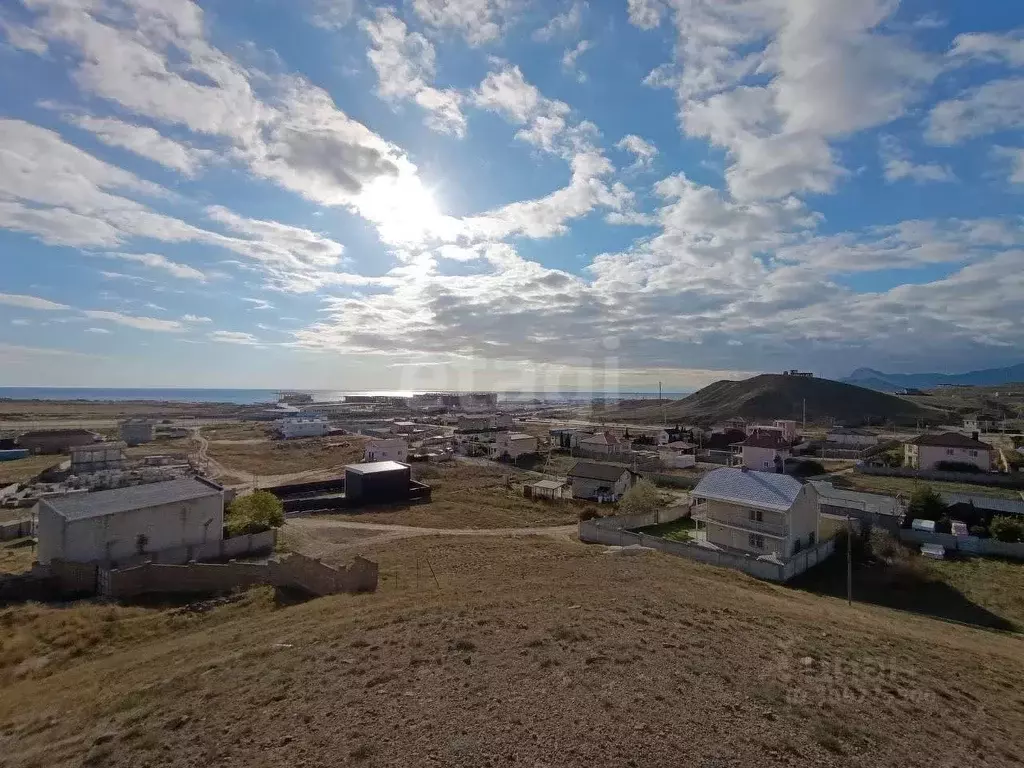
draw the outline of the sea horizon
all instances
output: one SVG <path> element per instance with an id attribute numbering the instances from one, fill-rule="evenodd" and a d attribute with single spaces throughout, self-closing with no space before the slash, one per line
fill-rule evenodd
<path id="1" fill-rule="evenodd" d="M 326 390 L 287 388 L 275 389 L 154 387 L 116 388 L 48 387 L 0 387 L 0 400 L 75 401 L 109 402 L 152 401 L 188 403 L 224 403 L 240 405 L 272 404 L 277 402 L 279 393 L 292 392 L 312 395 L 314 402 L 336 402 L 347 396 L 375 396 L 408 397 L 436 390 L 378 390 L 358 389 L 352 390 L 334 389 Z M 532 400 L 563 402 L 617 399 L 650 399 L 658 397 L 658 390 L 569 390 L 535 391 L 505 390 L 471 390 L 497 392 L 499 402 L 522 402 Z M 672 399 L 689 395 L 691 391 L 663 391 L 662 396 Z M 444 390 L 456 393 L 463 390 Z"/>

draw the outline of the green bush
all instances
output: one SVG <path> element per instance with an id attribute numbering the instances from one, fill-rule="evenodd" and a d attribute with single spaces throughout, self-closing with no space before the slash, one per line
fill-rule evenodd
<path id="1" fill-rule="evenodd" d="M 283 504 L 276 496 L 266 491 L 257 491 L 237 498 L 229 505 L 226 526 L 229 535 L 233 536 L 260 533 L 270 529 L 280 527 L 284 522 Z"/>
<path id="2" fill-rule="evenodd" d="M 952 529 L 951 526 L 951 520 L 948 514 L 943 514 L 943 516 L 938 519 L 935 524 L 935 532 L 937 533 L 950 534 Z"/>
<path id="3" fill-rule="evenodd" d="M 626 515 L 644 514 L 656 511 L 663 506 L 661 495 L 655 486 L 649 480 L 640 480 L 624 494 L 619 503 L 618 508 L 619 514 Z"/>
<path id="4" fill-rule="evenodd" d="M 788 472 L 791 476 L 798 477 L 812 477 L 825 474 L 825 468 L 820 462 L 812 460 L 801 460 L 793 463 Z"/>
<path id="5" fill-rule="evenodd" d="M 903 525 L 909 529 L 914 519 L 920 519 L 937 521 L 946 514 L 947 507 L 938 493 L 929 486 L 922 486 L 915 489 L 911 495 Z"/>
<path id="6" fill-rule="evenodd" d="M 578 512 L 578 519 L 581 521 L 586 521 L 599 518 L 600 514 L 596 507 L 589 506 L 582 509 Z"/>
<path id="7" fill-rule="evenodd" d="M 1018 520 L 1014 518 L 1005 516 L 998 516 L 993 518 L 990 524 L 989 529 L 992 536 L 999 541 L 1011 543 L 1024 541 L 1024 522 Z"/>
<path id="8" fill-rule="evenodd" d="M 989 538 L 989 530 L 986 526 L 982 525 L 973 525 L 969 530 L 970 535 L 981 538 Z"/>
<path id="9" fill-rule="evenodd" d="M 940 471 L 970 473 L 981 473 L 983 470 L 977 466 L 968 462 L 946 461 L 941 461 L 936 463 L 936 468 Z"/>

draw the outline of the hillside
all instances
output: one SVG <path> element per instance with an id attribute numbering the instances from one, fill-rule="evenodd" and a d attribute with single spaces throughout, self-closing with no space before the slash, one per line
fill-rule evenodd
<path id="1" fill-rule="evenodd" d="M 1018 736 L 1024 701 L 1013 681 L 1024 677 L 1020 637 L 982 630 L 754 581 L 739 574 L 655 553 L 632 557 L 608 557 L 601 548 L 564 540 L 431 537 L 366 547 L 390 576 L 377 594 L 332 597 L 296 604 L 251 599 L 201 612 L 97 605 L 56 608 L 29 605 L 0 610 L 1 664 L 14 673 L 0 678 L 0 749 L 4 766 L 226 766 L 592 766 L 873 766 L 938 765 L 1011 764 L 1024 758 Z"/>
<path id="2" fill-rule="evenodd" d="M 894 374 L 886 373 L 869 368 L 859 368 L 840 381 L 886 392 L 895 392 L 905 388 L 927 389 L 939 386 L 959 385 L 964 386 L 993 386 L 1024 381 L 1024 363 L 1007 367 L 979 370 L 956 374 L 930 373 L 908 374 Z"/>
<path id="3" fill-rule="evenodd" d="M 803 419 L 805 403 L 807 421 L 817 423 L 834 421 L 849 425 L 869 423 L 912 423 L 918 419 L 936 421 L 942 420 L 943 411 L 919 405 L 902 398 L 857 386 L 826 379 L 786 376 L 778 374 L 763 374 L 741 381 L 718 381 L 680 400 L 674 401 L 664 407 L 648 402 L 627 403 L 604 414 L 609 420 L 630 421 L 641 423 L 660 423 L 664 418 L 671 422 L 710 424 L 734 417 L 753 419 Z"/>

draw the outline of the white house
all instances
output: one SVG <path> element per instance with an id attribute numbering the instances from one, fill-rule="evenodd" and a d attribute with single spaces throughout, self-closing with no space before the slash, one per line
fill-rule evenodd
<path id="1" fill-rule="evenodd" d="M 275 422 L 277 429 L 283 438 L 287 439 L 307 437 L 324 436 L 329 430 L 329 423 L 326 419 L 312 418 L 285 418 Z"/>
<path id="2" fill-rule="evenodd" d="M 409 447 L 407 441 L 401 438 L 383 439 L 379 438 L 368 441 L 364 450 L 364 462 L 393 461 L 405 463 L 408 457 Z"/>
<path id="3" fill-rule="evenodd" d="M 496 437 L 495 442 L 491 447 L 491 458 L 506 458 L 514 460 L 523 455 L 534 454 L 538 451 L 538 439 L 534 436 L 525 433 L 507 432 L 501 432 Z"/>
<path id="4" fill-rule="evenodd" d="M 773 421 L 773 426 L 781 430 L 783 438 L 788 442 L 792 443 L 797 440 L 798 436 L 797 427 L 797 422 L 794 420 L 778 419 Z"/>
<path id="5" fill-rule="evenodd" d="M 971 464 L 986 472 L 991 470 L 993 447 L 972 437 L 952 432 L 935 435 L 922 435 L 904 444 L 904 462 L 906 466 L 921 470 L 929 470 L 942 469 L 937 465 L 942 462 L 951 462 Z"/>
<path id="6" fill-rule="evenodd" d="M 625 444 L 610 432 L 605 431 L 591 435 L 581 435 L 578 444 L 579 449 L 594 455 L 609 456 L 617 456 L 625 452 Z"/>
<path id="7" fill-rule="evenodd" d="M 878 436 L 864 430 L 845 428 L 836 428 L 829 431 L 826 435 L 826 442 L 847 446 L 853 449 L 859 449 L 873 446 L 878 443 Z"/>
<path id="8" fill-rule="evenodd" d="M 224 498 L 223 489 L 214 483 L 196 478 L 183 478 L 174 480 L 103 491 L 51 497 L 40 500 L 37 513 L 38 561 L 44 565 L 55 559 L 83 562 L 116 560 L 150 552 L 200 544 L 222 539 Z"/>
<path id="9" fill-rule="evenodd" d="M 741 463 L 744 468 L 772 472 L 781 470 L 786 458 L 790 457 L 791 453 L 789 443 L 783 439 L 781 431 L 770 429 L 752 433 L 740 444 L 741 450 Z"/>
<path id="10" fill-rule="evenodd" d="M 693 514 L 696 521 L 706 524 L 707 542 L 729 549 L 760 555 L 772 555 L 784 561 L 801 549 L 814 544 L 817 538 L 818 519 L 817 492 L 813 485 L 805 485 L 793 477 L 777 473 L 752 471 L 745 468 L 719 468 L 705 475 L 690 494 L 698 502 Z"/>

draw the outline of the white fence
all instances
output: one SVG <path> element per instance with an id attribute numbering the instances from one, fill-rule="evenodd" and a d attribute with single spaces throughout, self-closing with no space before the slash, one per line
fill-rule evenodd
<path id="1" fill-rule="evenodd" d="M 900 528 L 899 537 L 902 542 L 938 544 L 950 551 L 961 551 L 968 554 L 985 555 L 1019 559 L 1024 559 L 1024 543 L 1008 543 L 989 538 L 982 538 L 974 536 L 959 536 Z"/>
<path id="2" fill-rule="evenodd" d="M 757 578 L 780 582 L 785 582 L 824 560 L 834 552 L 835 540 L 826 541 L 813 548 L 802 551 L 784 563 L 776 563 L 738 554 L 706 548 L 692 543 L 674 541 L 629 530 L 673 521 L 683 516 L 686 511 L 683 507 L 651 514 L 602 518 L 581 522 L 579 526 L 579 537 L 582 541 L 622 546 L 639 545 L 713 565 L 741 570 Z"/>

